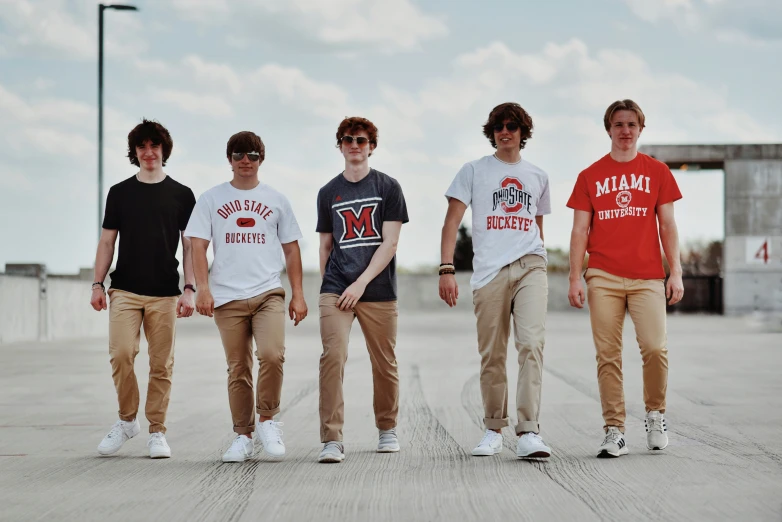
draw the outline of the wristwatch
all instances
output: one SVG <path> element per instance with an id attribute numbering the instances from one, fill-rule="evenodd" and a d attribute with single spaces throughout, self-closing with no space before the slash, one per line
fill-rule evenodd
<path id="1" fill-rule="evenodd" d="M 184 286 L 184 290 L 185 290 L 189 289 L 193 291 L 193 293 L 196 293 L 196 291 L 195 287 L 191 284 L 187 284 Z"/>
<path id="2" fill-rule="evenodd" d="M 92 285 L 92 289 L 93 289 L 97 286 L 99 286 L 105 293 L 105 287 L 103 283 L 104 282 L 94 282 Z"/>

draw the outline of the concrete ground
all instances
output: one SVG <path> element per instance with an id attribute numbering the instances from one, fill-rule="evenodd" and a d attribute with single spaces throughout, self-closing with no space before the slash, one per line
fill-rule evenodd
<path id="1" fill-rule="evenodd" d="M 471 458 L 469 452 L 483 435 L 474 318 L 464 311 L 401 314 L 398 353 L 401 382 L 399 432 L 403 450 L 397 454 L 376 454 L 369 361 L 358 326 L 354 327 L 346 374 L 346 461 L 338 465 L 318 464 L 318 359 L 320 350 L 316 311 L 298 328 L 289 328 L 281 415 L 288 452 L 285 461 L 275 463 L 261 456 L 242 464 L 222 464 L 220 458 L 232 439 L 223 353 L 215 326 L 206 318 L 180 319 L 173 392 L 167 426 L 173 459 L 151 461 L 146 455 L 146 421 L 140 411 L 142 432 L 113 457 L 97 457 L 96 447 L 117 416 L 105 339 L 0 346 L 0 519 L 6 521 L 63 520 L 345 520 L 485 520 L 511 517 L 515 520 L 782 520 L 782 333 L 757 333 L 745 319 L 678 315 L 669 318 L 670 379 L 667 417 L 671 445 L 662 453 L 645 450 L 640 360 L 630 321 L 625 330 L 625 379 L 628 410 L 627 437 L 630 455 L 615 460 L 595 459 L 602 426 L 588 316 L 584 313 L 553 313 L 548 318 L 541 433 L 554 452 L 548 461 L 517 461 L 513 432 L 505 430 L 505 449 L 496 457 Z M 136 364 L 144 400 L 148 362 L 144 345 Z M 508 369 L 513 390 L 517 365 L 511 355 Z"/>

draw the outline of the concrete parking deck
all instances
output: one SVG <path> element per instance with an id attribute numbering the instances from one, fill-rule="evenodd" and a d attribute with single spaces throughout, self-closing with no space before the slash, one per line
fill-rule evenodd
<path id="1" fill-rule="evenodd" d="M 146 457 L 146 421 L 140 412 L 142 432 L 113 457 L 98 458 L 95 448 L 117 416 L 105 339 L 0 345 L 0 519 L 9 521 L 58 520 L 315 520 L 320 521 L 505 520 L 782 520 L 782 333 L 757 333 L 745 319 L 699 316 L 669 317 L 670 370 L 668 412 L 670 447 L 654 454 L 645 449 L 640 359 L 629 320 L 625 332 L 625 386 L 628 408 L 627 438 L 630 454 L 619 459 L 599 460 L 594 457 L 602 437 L 594 355 L 587 313 L 554 313 L 548 318 L 541 433 L 554 452 L 549 461 L 527 462 L 515 458 L 515 436 L 506 429 L 504 451 L 496 457 L 472 458 L 469 452 L 483 434 L 474 319 L 469 312 L 401 314 L 398 347 L 401 387 L 399 430 L 402 452 L 376 455 L 369 360 L 356 322 L 346 372 L 346 461 L 338 465 L 318 465 L 318 359 L 320 351 L 316 309 L 311 315 L 299 328 L 289 327 L 282 410 L 287 456 L 281 463 L 259 457 L 242 464 L 222 464 L 219 458 L 232 439 L 223 353 L 215 326 L 207 318 L 180 319 L 172 401 L 167 425 L 173 459 L 152 461 Z M 136 366 L 144 399 L 148 363 L 144 344 Z M 509 372 L 511 387 L 515 387 L 516 361 L 511 346 Z"/>

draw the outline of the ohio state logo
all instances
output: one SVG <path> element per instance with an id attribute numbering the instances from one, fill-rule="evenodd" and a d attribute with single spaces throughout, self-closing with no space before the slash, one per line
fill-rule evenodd
<path id="1" fill-rule="evenodd" d="M 616 197 L 616 201 L 617 205 L 621 208 L 627 208 L 631 201 L 632 197 L 631 192 L 627 191 L 620 191 Z"/>
<path id="2" fill-rule="evenodd" d="M 493 210 L 497 210 L 498 206 L 507 214 L 515 214 L 526 208 L 527 212 L 531 214 L 531 208 L 532 196 L 529 192 L 525 191 L 523 186 L 519 179 L 514 177 L 506 177 L 500 183 L 500 188 L 493 191 Z"/>
<path id="3" fill-rule="evenodd" d="M 378 203 L 363 204 L 357 212 L 352 208 L 348 207 L 336 210 L 343 223 L 343 233 L 340 240 L 340 243 L 373 239 L 379 239 L 380 235 L 374 224 L 374 216 L 378 206 Z"/>

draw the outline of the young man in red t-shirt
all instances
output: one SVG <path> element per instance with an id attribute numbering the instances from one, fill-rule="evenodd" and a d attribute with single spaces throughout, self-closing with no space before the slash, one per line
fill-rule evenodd
<path id="1" fill-rule="evenodd" d="M 606 434 L 597 457 L 617 457 L 629 453 L 624 438 L 625 411 L 622 369 L 622 332 L 626 309 L 633 320 L 643 361 L 644 398 L 646 414 L 647 449 L 662 450 L 668 443 L 664 418 L 668 371 L 666 325 L 666 297 L 670 305 L 680 301 L 683 295 L 682 271 L 679 257 L 678 232 L 674 217 L 674 202 L 682 197 L 674 178 L 666 165 L 637 151 L 637 141 L 644 127 L 645 117 L 639 106 L 630 99 L 613 102 L 605 112 L 604 124 L 612 143 L 611 152 L 580 173 L 567 206 L 575 210 L 570 249 L 570 283 L 568 296 L 571 306 L 582 308 L 585 296 L 580 278 L 585 251 L 589 252 L 589 262 L 585 275 L 593 337 L 597 353 L 598 379 Z M 670 269 L 670 276 L 666 285 L 660 249 L 661 241 Z"/>

